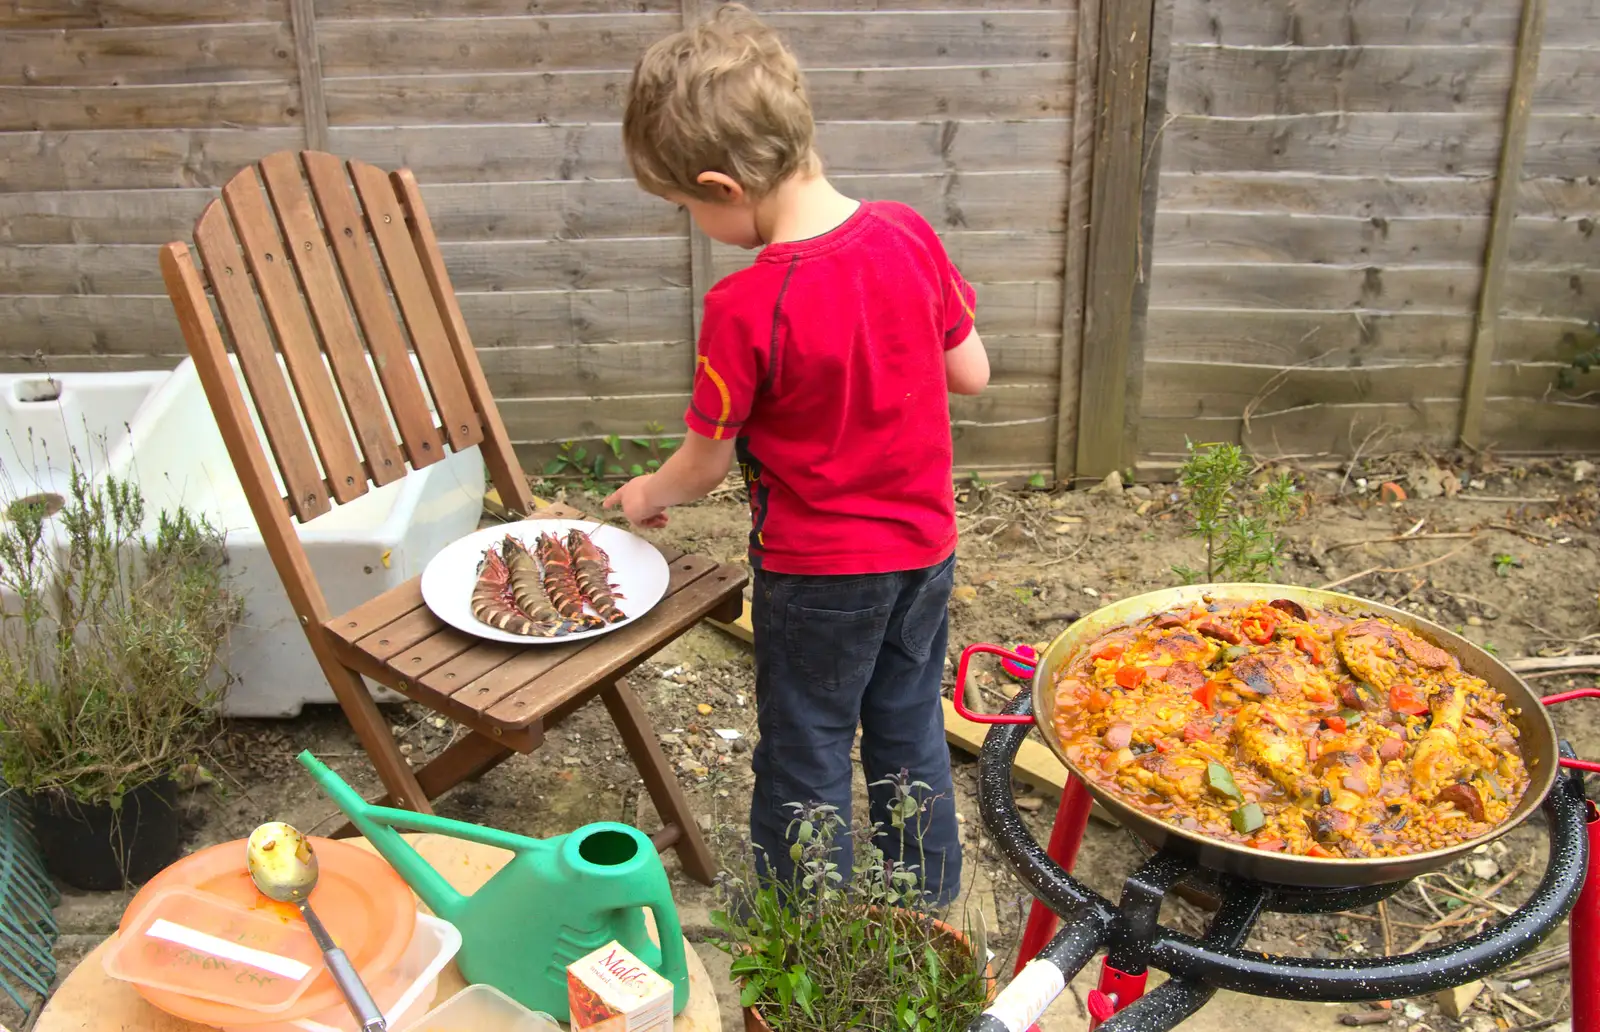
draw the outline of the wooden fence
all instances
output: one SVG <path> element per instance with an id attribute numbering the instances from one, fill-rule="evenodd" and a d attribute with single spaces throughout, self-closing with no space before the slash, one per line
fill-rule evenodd
<path id="1" fill-rule="evenodd" d="M 1600 79 L 1600 17 L 1578 0 L 753 0 L 787 36 L 809 70 L 824 160 L 847 193 L 909 201 L 933 222 L 980 294 L 980 322 L 996 368 L 990 391 L 951 402 L 961 467 L 1094 475 L 1140 462 L 1160 468 L 1191 438 L 1244 440 L 1267 454 L 1345 454 L 1366 443 L 1450 445 L 1459 435 L 1509 451 L 1591 448 L 1600 412 L 1553 389 L 1571 330 L 1596 314 L 1583 289 L 1592 278 L 1600 128 L 1591 98 Z M 184 237 L 203 205 L 238 168 L 276 150 L 313 146 L 418 173 L 474 338 L 514 439 L 530 461 L 568 440 L 678 433 L 692 373 L 696 297 L 745 258 L 693 237 L 683 215 L 634 187 L 623 160 L 618 123 L 631 63 L 646 44 L 712 8 L 702 0 L 0 0 L 0 368 L 117 369 L 173 365 L 183 348 L 155 263 L 157 244 Z"/>

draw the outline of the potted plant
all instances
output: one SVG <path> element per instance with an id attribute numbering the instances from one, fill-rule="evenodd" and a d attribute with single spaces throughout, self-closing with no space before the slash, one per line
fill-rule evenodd
<path id="1" fill-rule="evenodd" d="M 222 533 L 183 509 L 163 513 L 146 533 L 144 501 L 136 484 L 110 476 L 91 481 L 73 456 L 68 497 L 41 494 L 12 499 L 0 511 L 0 585 L 6 595 L 0 619 L 0 770 L 9 788 L 31 802 L 37 838 L 48 866 L 63 882 L 82 889 L 106 890 L 146 880 L 181 855 L 183 829 L 173 774 L 196 760 L 216 728 L 219 703 L 230 678 L 218 663 L 241 604 L 229 587 Z"/>
<path id="2" fill-rule="evenodd" d="M 908 781 L 903 775 L 877 783 L 892 788 L 891 826 L 861 828 L 848 880 L 835 863 L 834 844 L 845 828 L 834 807 L 792 803 L 795 873 L 793 885 L 777 885 L 754 878 L 723 875 L 722 886 L 727 908 L 712 915 L 721 936 L 713 942 L 734 957 L 731 972 L 740 983 L 746 1032 L 835 1032 L 842 1029 L 961 1032 L 987 1003 L 994 988 L 987 957 L 979 957 L 967 936 L 946 921 L 950 907 L 936 903 L 927 892 L 923 865 L 887 859 L 879 843 L 890 833 L 920 859 L 921 827 L 931 802 L 926 784 Z"/>

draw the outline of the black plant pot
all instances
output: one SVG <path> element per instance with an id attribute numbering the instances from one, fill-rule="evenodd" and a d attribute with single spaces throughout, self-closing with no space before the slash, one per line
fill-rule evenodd
<path id="1" fill-rule="evenodd" d="M 66 884 L 81 890 L 110 891 L 145 882 L 181 857 L 186 830 L 184 816 L 177 804 L 177 784 L 168 777 L 145 784 L 125 794 L 117 810 L 107 803 L 83 804 L 67 793 L 53 790 L 31 796 L 35 834 L 48 870 Z"/>

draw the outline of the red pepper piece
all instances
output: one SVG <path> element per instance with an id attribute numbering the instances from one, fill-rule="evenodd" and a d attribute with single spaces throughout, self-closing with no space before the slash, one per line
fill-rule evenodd
<path id="1" fill-rule="evenodd" d="M 1115 675 L 1115 681 L 1118 686 L 1125 689 L 1135 689 L 1145 680 L 1146 672 L 1142 667 L 1126 666 L 1118 669 Z"/>
<path id="2" fill-rule="evenodd" d="M 1269 643 L 1274 638 L 1278 622 L 1276 611 L 1269 608 L 1244 619 L 1241 624 L 1241 629 L 1246 637 L 1255 644 L 1262 645 Z"/>
<path id="3" fill-rule="evenodd" d="M 1208 681 L 1190 695 L 1208 712 L 1214 712 L 1217 693 L 1223 686 L 1215 681 Z"/>
<path id="4" fill-rule="evenodd" d="M 1307 654 L 1313 663 L 1320 666 L 1323 662 L 1323 656 L 1320 642 L 1308 635 L 1303 634 L 1295 636 L 1295 646 Z"/>
<path id="5" fill-rule="evenodd" d="M 1426 714 L 1429 710 L 1427 703 L 1414 686 L 1406 682 L 1392 686 L 1389 693 L 1389 708 L 1395 712 L 1418 716 Z"/>

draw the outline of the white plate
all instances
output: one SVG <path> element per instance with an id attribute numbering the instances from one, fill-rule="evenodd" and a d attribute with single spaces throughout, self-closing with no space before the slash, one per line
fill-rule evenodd
<path id="1" fill-rule="evenodd" d="M 486 528 L 453 542 L 436 555 L 423 572 L 420 587 L 425 603 L 436 616 L 457 629 L 479 637 L 515 644 L 560 644 L 595 637 L 624 627 L 650 610 L 664 596 L 669 580 L 669 566 L 661 554 L 650 542 L 619 528 L 581 520 L 537 519 Z M 627 619 L 593 629 L 555 637 L 536 637 L 513 634 L 479 621 L 472 613 L 471 596 L 478 577 L 477 570 L 485 551 L 511 534 L 533 550 L 541 533 L 553 533 L 565 540 L 568 531 L 575 528 L 583 531 L 610 556 L 611 581 L 619 596 L 618 604 Z"/>

